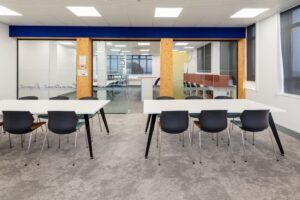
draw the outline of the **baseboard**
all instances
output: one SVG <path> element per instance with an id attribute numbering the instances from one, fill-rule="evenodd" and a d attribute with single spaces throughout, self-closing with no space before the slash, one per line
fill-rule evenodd
<path id="1" fill-rule="evenodd" d="M 300 133 L 297 132 L 283 126 L 276 124 L 276 126 L 278 129 L 279 130 L 284 133 L 290 136 L 300 140 Z"/>

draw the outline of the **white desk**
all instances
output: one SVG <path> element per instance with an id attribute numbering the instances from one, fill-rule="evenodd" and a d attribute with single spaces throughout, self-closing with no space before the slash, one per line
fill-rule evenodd
<path id="1" fill-rule="evenodd" d="M 148 156 L 150 146 L 156 119 L 156 115 L 161 113 L 163 111 L 178 111 L 182 110 L 183 111 L 187 110 L 190 113 L 199 113 L 203 110 L 226 110 L 230 113 L 241 113 L 245 110 L 270 110 L 269 123 L 276 141 L 278 145 L 280 151 L 282 155 L 284 155 L 284 151 L 282 147 L 280 139 L 271 113 L 278 112 L 285 112 L 284 110 L 274 107 L 260 103 L 245 99 L 221 99 L 217 100 L 144 100 L 144 113 L 149 115 L 147 123 L 147 128 L 151 120 L 149 132 L 147 145 L 145 154 L 145 158 L 149 157 Z"/>
<path id="2" fill-rule="evenodd" d="M 47 114 L 48 111 L 74 111 L 78 114 L 84 115 L 89 148 L 91 160 L 93 158 L 93 154 L 91 138 L 90 131 L 89 119 L 89 115 L 93 115 L 100 110 L 100 111 L 107 133 L 109 133 L 109 131 L 103 107 L 111 101 L 108 100 L 51 100 L 0 100 L 0 111 L 28 111 L 34 114 Z"/>

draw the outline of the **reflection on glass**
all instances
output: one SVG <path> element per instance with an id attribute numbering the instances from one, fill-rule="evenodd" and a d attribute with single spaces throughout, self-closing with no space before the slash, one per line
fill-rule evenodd
<path id="1" fill-rule="evenodd" d="M 18 58 L 19 62 L 18 67 L 18 97 L 27 96 L 37 96 L 41 99 L 46 99 L 61 95 L 65 95 L 75 99 L 76 81 L 76 42 L 72 41 L 49 41 L 45 40 L 41 41 L 35 40 L 19 40 L 18 45 Z"/>
<path id="2" fill-rule="evenodd" d="M 184 73 L 185 96 L 196 95 L 206 98 L 214 98 L 217 96 L 229 96 L 236 99 L 237 71 L 237 41 L 190 41 L 185 43 L 184 41 L 185 45 L 175 47 L 174 51 L 186 52 L 188 56 L 189 60 L 185 67 Z"/>
<path id="3" fill-rule="evenodd" d="M 153 88 L 148 91 L 141 92 L 142 78 L 151 77 L 152 83 L 150 83 L 152 87 L 155 81 L 160 75 L 159 49 L 160 49 L 159 42 L 123 41 L 94 41 L 93 46 L 94 51 L 93 62 L 93 78 L 94 94 L 100 99 L 108 99 L 112 102 L 104 109 L 109 113 L 138 113 L 142 112 L 142 94 L 148 92 L 153 93 Z M 154 88 L 155 91 L 160 88 Z"/>

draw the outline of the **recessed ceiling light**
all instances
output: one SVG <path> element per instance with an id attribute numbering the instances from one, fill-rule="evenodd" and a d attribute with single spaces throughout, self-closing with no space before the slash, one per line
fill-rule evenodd
<path id="1" fill-rule="evenodd" d="M 190 46 L 186 46 L 188 47 L 184 47 L 184 49 L 194 49 L 194 47 Z"/>
<path id="2" fill-rule="evenodd" d="M 150 46 L 150 43 L 148 42 L 138 42 L 138 45 L 141 46 Z"/>
<path id="3" fill-rule="evenodd" d="M 101 17 L 101 14 L 97 11 L 95 7 L 86 7 L 82 6 L 84 7 L 78 6 L 67 6 L 68 9 L 77 16 L 82 17 Z"/>
<path id="4" fill-rule="evenodd" d="M 147 53 L 143 53 L 140 55 L 150 55 Z"/>
<path id="5" fill-rule="evenodd" d="M 185 46 L 189 44 L 186 42 L 178 42 L 174 44 L 176 45 L 174 46 Z"/>
<path id="6" fill-rule="evenodd" d="M 0 5 L 0 15 L 3 16 L 21 16 L 23 15 L 10 9 Z"/>
<path id="7" fill-rule="evenodd" d="M 155 17 L 170 18 L 177 18 L 180 14 L 183 8 L 155 8 Z"/>
<path id="8" fill-rule="evenodd" d="M 149 52 L 151 50 L 147 49 L 140 49 L 141 52 Z"/>
<path id="9" fill-rule="evenodd" d="M 177 49 L 173 49 L 173 52 L 177 52 L 178 50 Z"/>
<path id="10" fill-rule="evenodd" d="M 64 45 L 72 46 L 76 44 L 73 42 L 59 42 L 59 44 Z"/>
<path id="11" fill-rule="evenodd" d="M 130 53 L 132 51 L 126 50 L 121 51 L 124 53 Z"/>
<path id="12" fill-rule="evenodd" d="M 110 49 L 110 51 L 117 52 L 121 51 L 121 49 Z"/>
<path id="13" fill-rule="evenodd" d="M 122 44 L 118 44 L 116 45 L 115 46 L 115 47 L 122 48 L 126 47 L 127 46 Z"/>
<path id="14" fill-rule="evenodd" d="M 270 9 L 268 8 L 246 8 L 242 9 L 237 12 L 230 17 L 231 18 L 253 18 L 259 15 L 268 10 Z"/>
<path id="15" fill-rule="evenodd" d="M 106 45 L 111 46 L 113 44 L 111 42 L 107 42 Z"/>

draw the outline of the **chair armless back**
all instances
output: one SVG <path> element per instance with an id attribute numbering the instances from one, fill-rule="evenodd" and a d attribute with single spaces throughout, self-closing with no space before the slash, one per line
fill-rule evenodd
<path id="1" fill-rule="evenodd" d="M 173 134 L 175 134 L 183 132 L 188 129 L 189 119 L 188 118 L 188 111 L 163 111 L 161 114 L 160 119 L 160 123 L 161 129 L 165 132 Z"/>
<path id="2" fill-rule="evenodd" d="M 4 130 L 5 130 L 10 133 L 15 134 L 24 134 L 32 131 L 32 129 L 31 128 L 34 120 L 31 113 L 28 111 L 3 111 L 3 122 Z"/>
<path id="3" fill-rule="evenodd" d="M 78 122 L 78 118 L 75 112 L 73 111 L 48 111 L 49 120 L 48 121 L 48 126 L 49 130 L 57 134 L 68 134 L 76 131 L 76 129 Z"/>
<path id="4" fill-rule="evenodd" d="M 242 129 L 247 131 L 254 132 L 259 132 L 264 130 L 268 128 L 269 124 L 269 110 L 244 110 L 240 117 L 242 125 Z"/>
<path id="5" fill-rule="evenodd" d="M 227 128 L 227 110 L 202 110 L 199 117 L 200 127 L 200 129 L 206 132 L 216 133 L 224 130 Z"/>

